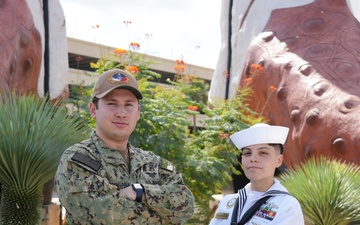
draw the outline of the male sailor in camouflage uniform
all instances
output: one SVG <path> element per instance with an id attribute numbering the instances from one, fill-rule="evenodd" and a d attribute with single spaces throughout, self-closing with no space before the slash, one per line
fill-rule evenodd
<path id="1" fill-rule="evenodd" d="M 194 207 L 194 196 L 184 183 L 181 175 L 170 162 L 148 151 L 133 147 L 128 141 L 129 137 L 133 131 L 140 116 L 139 100 L 143 97 L 138 88 L 138 83 L 132 75 L 125 71 L 117 69 L 113 69 L 103 73 L 95 85 L 92 95 L 93 99 L 89 106 L 91 116 L 96 119 L 96 130 L 92 134 L 90 138 L 67 149 L 62 156 L 56 175 L 55 182 L 56 190 L 61 203 L 67 211 L 66 220 L 67 224 L 135 224 L 183 224 L 193 215 Z"/>

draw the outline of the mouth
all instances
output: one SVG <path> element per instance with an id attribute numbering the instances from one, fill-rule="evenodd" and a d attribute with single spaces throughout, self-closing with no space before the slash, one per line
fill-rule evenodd
<path id="1" fill-rule="evenodd" d="M 246 168 L 249 170 L 252 169 L 262 169 L 260 167 L 252 166 Z"/>
<path id="2" fill-rule="evenodd" d="M 129 123 L 121 122 L 117 121 L 119 122 L 113 122 L 114 125 L 119 126 L 127 126 L 128 124 Z"/>

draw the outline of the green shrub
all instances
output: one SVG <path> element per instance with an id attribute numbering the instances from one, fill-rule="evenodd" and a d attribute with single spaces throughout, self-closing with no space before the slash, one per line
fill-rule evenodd
<path id="1" fill-rule="evenodd" d="M 360 167 L 350 163 L 342 162 L 338 160 L 333 160 L 320 157 L 319 159 L 311 158 L 304 163 L 291 169 L 288 174 L 282 175 L 280 179 L 282 183 L 294 197 L 298 199 L 301 205 L 304 214 L 305 220 L 308 224 L 315 225 L 346 225 L 356 221 L 360 221 Z"/>
<path id="2" fill-rule="evenodd" d="M 83 121 L 76 117 L 69 116 L 63 106 L 58 102 L 51 104 L 47 101 L 36 96 L 31 95 L 27 96 L 17 96 L 14 93 L 9 95 L 2 93 L 0 100 L 0 182 L 2 185 L 0 211 L 0 224 L 20 224 L 33 225 L 40 224 L 41 219 L 42 193 L 42 189 L 43 185 L 54 177 L 61 155 L 67 147 L 88 137 L 90 133 L 90 129 L 83 125 Z"/>

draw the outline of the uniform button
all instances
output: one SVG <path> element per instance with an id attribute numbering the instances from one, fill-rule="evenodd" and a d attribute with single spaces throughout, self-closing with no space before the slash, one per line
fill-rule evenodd
<path id="1" fill-rule="evenodd" d="M 152 207 L 156 206 L 156 202 L 154 200 L 152 203 L 151 201 L 151 206 L 154 206 Z"/>

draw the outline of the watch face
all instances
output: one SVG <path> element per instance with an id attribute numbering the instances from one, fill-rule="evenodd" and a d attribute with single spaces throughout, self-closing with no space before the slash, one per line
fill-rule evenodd
<path id="1" fill-rule="evenodd" d="M 132 185 L 134 185 L 134 188 L 138 189 L 142 189 L 142 186 L 140 184 L 136 183 Z"/>

